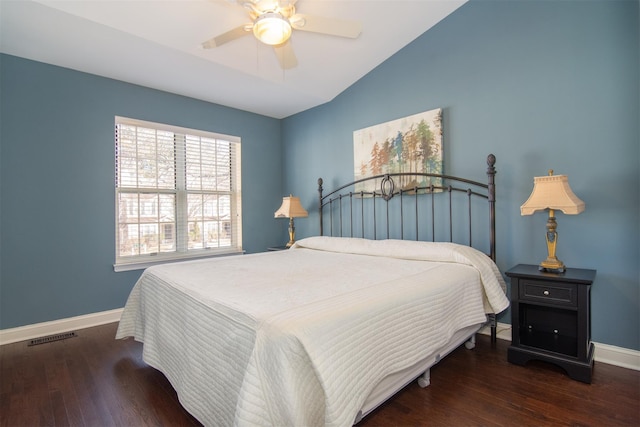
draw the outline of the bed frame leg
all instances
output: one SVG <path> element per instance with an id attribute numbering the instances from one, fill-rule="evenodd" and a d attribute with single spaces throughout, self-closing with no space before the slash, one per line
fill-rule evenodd
<path id="1" fill-rule="evenodd" d="M 464 344 L 466 349 L 470 350 L 476 347 L 476 336 L 474 333 Z"/>
<path id="2" fill-rule="evenodd" d="M 496 343 L 497 339 L 497 324 L 496 315 L 492 313 L 493 314 L 489 314 L 489 321 L 491 337 L 491 341 L 492 343 Z"/>
<path id="3" fill-rule="evenodd" d="M 421 388 L 425 388 L 429 386 L 430 384 L 430 369 L 427 369 L 418 379 L 418 384 Z"/>

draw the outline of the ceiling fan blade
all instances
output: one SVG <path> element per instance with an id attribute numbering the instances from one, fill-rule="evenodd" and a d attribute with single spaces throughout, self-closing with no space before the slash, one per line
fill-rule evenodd
<path id="1" fill-rule="evenodd" d="M 361 23 L 354 21 L 306 15 L 304 14 L 296 14 L 289 19 L 292 27 L 297 30 L 312 32 L 348 38 L 357 38 L 363 29 Z"/>
<path id="2" fill-rule="evenodd" d="M 235 40 L 244 36 L 251 33 L 247 29 L 247 24 L 242 25 L 219 35 L 209 40 L 202 43 L 202 47 L 205 49 L 209 49 L 214 48 Z"/>
<path id="3" fill-rule="evenodd" d="M 296 56 L 291 45 L 290 41 L 288 41 L 278 46 L 274 46 L 274 51 L 282 69 L 288 69 L 295 68 L 298 64 Z"/>

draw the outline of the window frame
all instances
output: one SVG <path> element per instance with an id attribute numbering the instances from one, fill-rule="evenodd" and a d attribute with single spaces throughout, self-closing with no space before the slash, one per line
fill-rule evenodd
<path id="1" fill-rule="evenodd" d="M 241 153 L 241 141 L 240 137 L 117 116 L 114 125 L 114 142 L 115 234 L 115 255 L 114 272 L 143 269 L 156 264 L 208 257 L 243 253 L 242 244 Z M 120 173 L 121 165 L 119 157 L 118 138 L 118 126 L 131 126 L 173 133 L 174 188 L 149 188 L 138 185 L 132 186 L 122 186 Z M 163 194 L 173 195 L 173 222 L 165 221 L 150 222 L 158 227 L 157 238 L 158 242 L 162 241 L 168 224 L 173 226 L 174 251 L 149 253 L 126 256 L 120 255 L 120 212 L 119 201 L 121 194 L 134 194 L 138 196 L 152 194 L 159 196 Z M 189 195 L 200 195 L 228 199 L 229 205 L 231 229 L 230 237 L 231 246 L 217 247 L 189 248 L 189 231 L 190 217 L 188 213 L 188 203 Z M 229 154 L 230 168 L 228 189 L 217 189 L 205 188 L 195 189 L 189 188 L 187 168 L 187 144 L 196 140 L 201 144 L 203 138 L 207 140 L 216 139 L 215 143 L 229 143 Z M 139 213 L 137 224 L 138 228 L 146 224 Z M 162 209 L 156 203 L 152 203 L 152 209 L 157 210 Z M 158 140 L 157 136 L 153 144 L 157 148 Z M 197 165 L 204 165 L 201 157 Z M 140 141 L 136 135 L 136 144 Z M 136 156 L 136 163 L 141 160 Z"/>

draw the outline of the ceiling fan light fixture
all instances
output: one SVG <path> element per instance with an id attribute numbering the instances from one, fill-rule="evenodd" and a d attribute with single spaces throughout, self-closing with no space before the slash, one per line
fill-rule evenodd
<path id="1" fill-rule="evenodd" d="M 267 45 L 279 45 L 287 41 L 291 35 L 292 32 L 292 28 L 287 18 L 285 18 L 282 14 L 275 12 L 266 12 L 259 16 L 255 21 L 253 27 L 253 32 L 256 38 Z"/>

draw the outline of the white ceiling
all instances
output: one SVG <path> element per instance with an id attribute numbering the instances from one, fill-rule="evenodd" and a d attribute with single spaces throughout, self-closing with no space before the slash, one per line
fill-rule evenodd
<path id="1" fill-rule="evenodd" d="M 276 118 L 282 118 L 327 102 L 463 4 L 467 0 L 297 0 L 296 7 L 299 13 L 360 21 L 363 29 L 360 37 L 354 40 L 294 30 L 291 43 L 298 59 L 298 67 L 285 71 L 280 68 L 272 48 L 262 44 L 250 35 L 211 50 L 200 48 L 202 42 L 249 21 L 246 10 L 229 0 L 0 0 L 0 52 L 162 90 Z"/>

